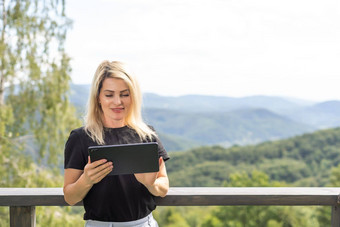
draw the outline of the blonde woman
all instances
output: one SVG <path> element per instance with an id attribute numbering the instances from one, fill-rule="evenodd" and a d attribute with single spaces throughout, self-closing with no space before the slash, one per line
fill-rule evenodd
<path id="1" fill-rule="evenodd" d="M 103 61 L 98 67 L 94 76 L 88 102 L 87 114 L 85 120 L 85 126 L 72 131 L 65 145 L 64 199 L 71 206 L 83 200 L 85 210 L 84 219 L 87 227 L 94 226 L 159 226 L 152 216 L 152 212 L 156 207 L 154 196 L 164 197 L 167 193 L 169 188 L 169 183 L 164 162 L 169 159 L 168 155 L 153 129 L 144 123 L 141 116 L 141 93 L 137 82 L 133 76 L 128 73 L 124 65 L 120 62 Z M 88 156 L 88 146 L 149 142 L 158 142 L 159 161 L 160 165 L 159 172 L 124 175 L 108 175 L 114 167 L 112 163 L 105 160 L 91 161 Z"/>

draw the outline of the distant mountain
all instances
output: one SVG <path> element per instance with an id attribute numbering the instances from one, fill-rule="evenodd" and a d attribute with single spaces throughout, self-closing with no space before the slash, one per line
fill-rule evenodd
<path id="1" fill-rule="evenodd" d="M 335 115 L 340 115 L 340 101 L 338 101 L 332 100 L 334 101 L 330 101 L 319 103 L 311 107 L 316 111 L 330 113 L 334 114 Z"/>
<path id="2" fill-rule="evenodd" d="M 165 148 L 168 152 L 172 152 L 181 151 L 189 149 L 196 147 L 202 146 L 203 144 L 196 141 L 190 140 L 177 135 L 173 135 L 165 134 L 161 132 L 157 131 L 158 136 L 159 136 L 162 143 Z"/>
<path id="3" fill-rule="evenodd" d="M 213 113 L 197 113 L 181 112 L 163 109 L 154 109 L 148 108 L 143 111 L 144 118 L 147 122 L 152 125 L 160 132 L 164 134 L 189 139 L 203 145 L 219 144 L 225 146 L 230 146 L 234 144 L 244 145 L 247 144 L 252 144 L 264 141 L 285 138 L 315 130 L 314 128 L 298 123 L 269 111 L 265 109 L 251 109 L 239 110 L 221 113 L 217 112 Z"/>
<path id="4" fill-rule="evenodd" d="M 192 112 L 224 112 L 238 109 L 255 108 L 264 108 L 277 113 L 281 113 L 284 111 L 299 108 L 303 106 L 307 106 L 310 102 L 298 100 L 294 100 L 292 99 L 288 100 L 280 97 L 264 96 L 252 96 L 240 98 L 236 98 L 219 96 L 192 95 L 188 95 L 176 97 L 160 96 L 155 94 L 147 93 L 144 96 L 144 106 L 148 108 L 156 108 L 176 110 L 183 112 L 183 111 Z"/>
<path id="5" fill-rule="evenodd" d="M 307 107 L 301 108 L 289 114 L 288 117 L 302 123 L 307 124 L 320 129 L 325 128 L 329 128 L 336 127 L 340 126 L 340 101 L 329 101 L 320 103 Z"/>
<path id="6" fill-rule="evenodd" d="M 236 98 L 221 96 L 193 95 L 188 95 L 173 97 L 175 96 L 162 96 L 151 93 L 145 93 L 143 96 L 143 106 L 147 108 L 152 108 L 176 110 L 182 112 L 224 112 L 238 109 L 255 108 L 264 108 L 279 114 L 287 110 L 295 109 L 315 104 L 314 102 L 296 99 L 271 96 L 252 96 L 240 98 Z M 83 85 L 71 84 L 71 102 L 78 106 L 85 106 L 89 95 L 90 85 Z"/>
<path id="7" fill-rule="evenodd" d="M 81 107 L 85 108 L 88 98 L 90 90 L 90 85 L 88 84 L 81 85 L 79 84 L 71 84 L 70 101 L 77 107 Z"/>

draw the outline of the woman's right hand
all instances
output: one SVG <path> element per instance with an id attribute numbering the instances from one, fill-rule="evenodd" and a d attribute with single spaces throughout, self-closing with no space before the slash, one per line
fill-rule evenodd
<path id="1" fill-rule="evenodd" d="M 111 162 L 107 162 L 107 160 L 103 159 L 96 161 L 92 163 L 89 156 L 88 157 L 88 162 L 84 168 L 84 173 L 83 173 L 85 180 L 87 184 L 91 185 L 95 184 L 99 182 L 112 171 L 113 167 L 113 163 Z"/>
<path id="2" fill-rule="evenodd" d="M 85 165 L 84 170 L 75 169 L 69 168 L 64 170 L 64 188 L 63 186 L 64 198 L 68 204 L 73 205 L 82 200 L 86 195 L 93 185 L 99 182 L 107 175 L 112 171 L 113 167 L 112 162 L 107 162 L 107 160 L 102 159 L 91 163 L 90 158 L 88 158 L 88 163 Z"/>

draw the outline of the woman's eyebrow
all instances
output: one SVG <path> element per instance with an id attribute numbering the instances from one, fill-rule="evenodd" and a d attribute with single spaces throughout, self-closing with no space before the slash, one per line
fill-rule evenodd
<path id="1" fill-rule="evenodd" d="M 107 89 L 105 90 L 103 91 L 105 92 L 115 92 L 112 90 Z"/>
<path id="2" fill-rule="evenodd" d="M 127 92 L 129 92 L 129 89 L 125 89 L 125 90 L 120 91 L 120 93 Z"/>
<path id="3" fill-rule="evenodd" d="M 105 92 L 115 92 L 115 91 L 107 89 L 105 90 L 103 91 Z M 120 91 L 120 93 L 127 92 L 129 91 L 129 89 L 125 89 L 125 90 Z"/>

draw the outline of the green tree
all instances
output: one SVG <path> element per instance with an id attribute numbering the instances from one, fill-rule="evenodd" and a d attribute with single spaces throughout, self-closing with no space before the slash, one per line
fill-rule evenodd
<path id="1" fill-rule="evenodd" d="M 330 184 L 329 186 L 332 187 L 340 187 L 340 163 L 338 166 L 334 167 L 331 169 Z"/>
<path id="2" fill-rule="evenodd" d="M 155 218 L 160 226 L 171 227 L 181 226 L 185 227 L 189 227 L 190 226 L 185 219 L 181 213 L 179 209 L 171 207 L 167 207 L 167 208 L 159 210 L 158 210 L 154 212 Z"/>
<path id="3" fill-rule="evenodd" d="M 69 74 L 71 70 L 69 63 L 70 59 L 65 52 L 64 43 L 68 29 L 72 22 L 65 16 L 65 2 L 57 0 L 43 1 L 17 0 L 8 1 L 3 0 L 1 5 L 0 22 L 1 32 L 0 45 L 0 147 L 2 151 L 9 149 L 11 154 L 15 154 L 17 150 L 22 150 L 25 146 L 18 146 L 31 137 L 39 152 L 35 159 L 40 161 L 45 159 L 51 164 L 58 164 L 62 159 L 59 154 L 71 127 L 79 124 L 75 117 L 75 108 L 69 103 L 68 94 L 70 79 Z"/>
<path id="4" fill-rule="evenodd" d="M 317 210 L 317 217 L 319 222 L 321 226 L 329 226 L 331 222 L 331 207 L 319 207 Z M 340 164 L 337 166 L 332 168 L 331 170 L 331 174 L 329 178 L 329 182 L 331 182 L 326 186 L 331 187 L 339 187 L 340 185 Z"/>
<path id="5" fill-rule="evenodd" d="M 75 109 L 69 102 L 68 95 L 70 80 L 70 60 L 65 51 L 64 44 L 67 32 L 71 25 L 71 20 L 65 16 L 65 1 L 53 0 L 40 1 L 22 0 L 1 0 L 0 5 L 0 147 L 1 154 L 0 159 L 0 187 L 61 187 L 63 182 L 59 167 L 63 164 L 63 157 L 62 153 L 64 144 L 71 129 L 80 125 L 80 121 L 76 118 Z M 37 221 L 41 223 L 48 223 L 48 214 L 62 212 L 65 208 L 45 208 L 41 214 L 37 213 Z M 8 226 L 8 209 L 0 208 L 0 226 Z M 49 165 L 45 169 L 42 164 Z"/>
<path id="6" fill-rule="evenodd" d="M 207 227 L 218 226 L 222 226 L 226 227 L 231 226 L 243 227 L 245 226 L 249 227 L 256 226 L 282 226 L 286 227 L 293 226 L 312 226 L 319 227 L 318 219 L 314 216 L 315 212 L 313 208 L 303 207 L 304 208 L 296 207 L 264 206 L 228 206 L 226 207 L 219 207 L 214 210 L 209 217 L 204 220 L 202 226 Z M 225 186 L 232 187 L 272 187 L 287 186 L 283 183 L 269 180 L 269 176 L 262 172 L 257 171 L 253 171 L 250 175 L 246 173 L 236 173 L 230 175 L 230 181 L 227 182 Z"/>

